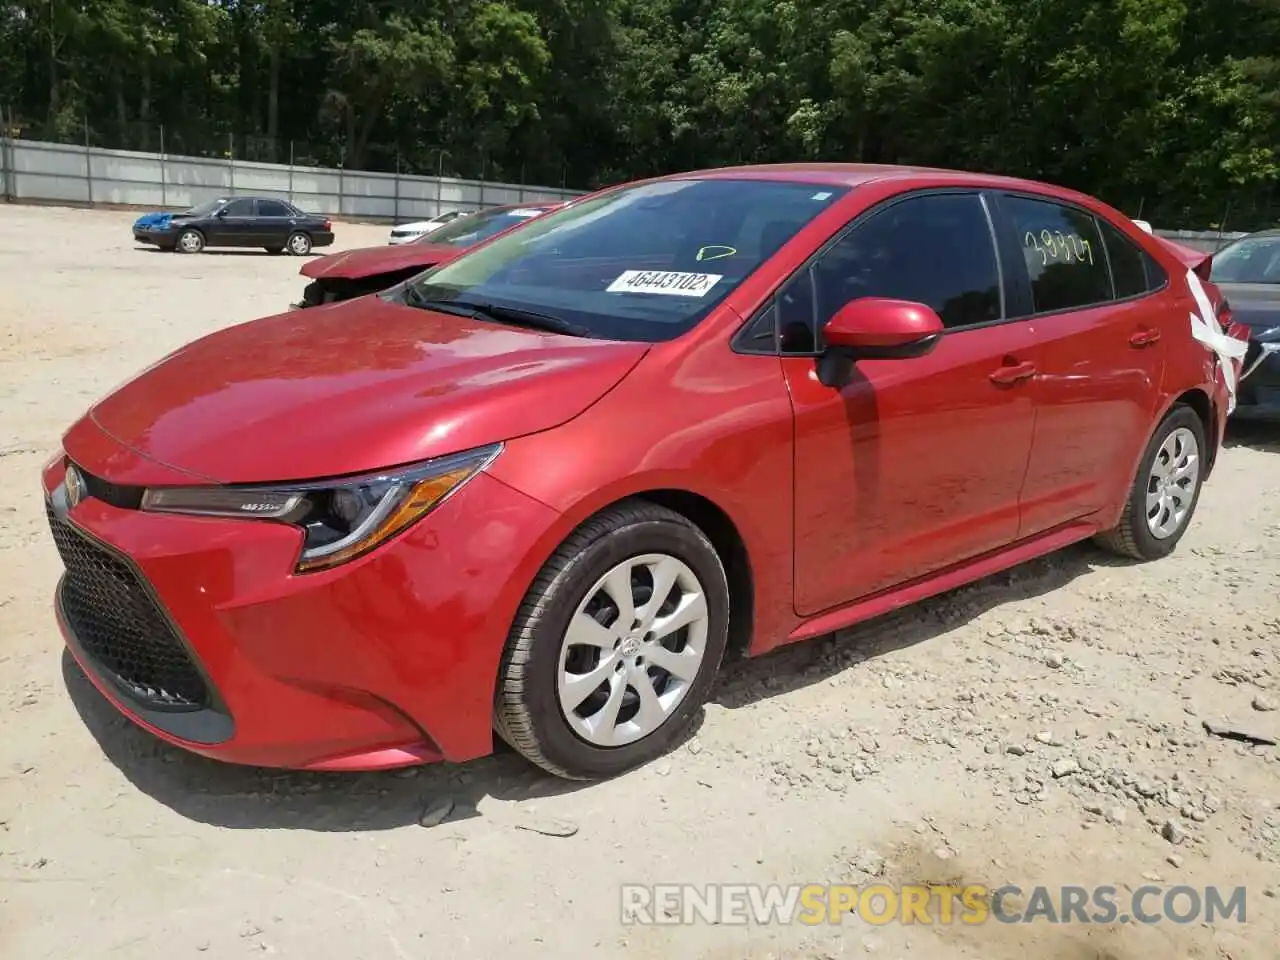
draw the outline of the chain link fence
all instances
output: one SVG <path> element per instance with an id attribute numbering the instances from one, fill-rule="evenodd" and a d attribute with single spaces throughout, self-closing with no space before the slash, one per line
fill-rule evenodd
<path id="1" fill-rule="evenodd" d="M 28 120 L 0 103 L 0 129 L 5 137 L 96 149 L 117 150 L 201 158 L 469 180 L 535 185 L 545 188 L 569 189 L 566 166 L 549 169 L 543 164 L 531 169 L 524 164 L 496 163 L 482 153 L 459 157 L 442 148 L 424 147 L 409 151 L 391 143 L 365 143 L 356 151 L 339 136 L 324 142 L 239 134 L 229 129 L 221 129 L 215 124 L 194 129 L 140 121 L 112 122 L 81 117 L 72 121 L 64 117 L 57 122 Z"/>
<path id="2" fill-rule="evenodd" d="M 447 151 L 423 149 L 411 159 L 375 143 L 362 148 L 357 163 L 342 144 L 317 144 L 211 133 L 194 137 L 176 136 L 168 127 L 131 124 L 112 126 L 117 136 L 104 137 L 87 121 L 78 130 L 62 125 L 26 125 L 0 107 L 0 191 L 6 200 L 101 205 L 141 206 L 164 209 L 189 207 L 222 195 L 248 192 L 297 202 L 313 212 L 347 218 L 380 220 L 425 219 L 449 210 L 475 210 L 493 205 L 564 200 L 577 194 L 561 185 L 529 184 L 523 167 L 514 173 L 479 158 L 472 169 L 454 162 Z"/>

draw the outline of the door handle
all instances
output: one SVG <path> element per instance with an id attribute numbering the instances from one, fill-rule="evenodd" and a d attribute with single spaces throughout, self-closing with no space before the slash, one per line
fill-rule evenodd
<path id="1" fill-rule="evenodd" d="M 1137 331 L 1130 335 L 1129 340 L 1130 345 L 1136 348 L 1139 348 L 1154 344 L 1160 340 L 1160 332 L 1156 329 L 1143 329 Z"/>
<path id="2" fill-rule="evenodd" d="M 1009 364 L 1002 366 L 989 375 L 992 382 L 1001 385 L 1010 385 L 1030 378 L 1037 372 L 1034 364 L 1028 361 L 1014 364 Z"/>

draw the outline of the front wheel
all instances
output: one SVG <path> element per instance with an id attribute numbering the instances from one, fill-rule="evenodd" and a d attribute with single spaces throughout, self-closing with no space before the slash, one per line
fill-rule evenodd
<path id="1" fill-rule="evenodd" d="M 1177 405 L 1169 412 L 1152 435 L 1145 452 L 1119 524 L 1096 538 L 1101 545 L 1115 553 L 1143 561 L 1159 559 L 1170 554 L 1186 531 L 1197 505 L 1204 475 L 1207 446 L 1204 428 L 1199 416 L 1189 406 Z"/>
<path id="2" fill-rule="evenodd" d="M 729 595 L 725 571 L 716 550 L 704 533 L 681 514 L 644 501 L 628 501 L 606 510 L 580 527 L 548 561 L 528 592 L 513 625 L 501 663 L 495 706 L 495 725 L 500 736 L 527 759 L 559 777 L 586 780 L 615 776 L 660 756 L 687 731 L 714 681 L 727 641 Z"/>
<path id="3" fill-rule="evenodd" d="M 308 234 L 300 232 L 295 232 L 289 236 L 287 243 L 287 247 L 290 253 L 296 256 L 304 256 L 310 253 L 312 246 L 312 242 Z"/>
<path id="4" fill-rule="evenodd" d="M 205 238 L 200 231 L 193 229 L 186 229 L 181 232 L 176 242 L 176 251 L 187 254 L 196 254 L 201 252 L 205 245 Z"/>

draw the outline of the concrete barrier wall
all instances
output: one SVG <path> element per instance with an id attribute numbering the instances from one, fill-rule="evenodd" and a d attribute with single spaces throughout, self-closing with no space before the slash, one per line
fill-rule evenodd
<path id="1" fill-rule="evenodd" d="M 0 139 L 0 190 L 8 200 L 89 205 L 107 204 L 162 209 L 183 209 L 229 194 L 250 194 L 287 199 L 308 212 L 345 219 L 402 222 L 429 218 L 447 210 L 475 210 L 494 205 L 568 199 L 580 193 L 557 188 L 536 187 L 480 181 L 176 156 L 92 148 L 17 139 Z"/>
<path id="2" fill-rule="evenodd" d="M 1215 231 L 1161 230 L 1154 230 L 1156 235 L 1207 253 L 1213 253 L 1235 240 L 1248 234 L 1238 232 L 1229 232 L 1219 233 Z"/>

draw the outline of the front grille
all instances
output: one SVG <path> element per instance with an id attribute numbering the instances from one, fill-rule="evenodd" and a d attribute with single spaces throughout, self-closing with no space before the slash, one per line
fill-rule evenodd
<path id="1" fill-rule="evenodd" d="M 210 705 L 210 691 L 174 629 L 151 596 L 150 591 L 129 564 L 55 515 L 50 505 L 45 504 L 52 535 L 66 570 L 62 591 L 62 610 L 79 646 L 137 700 L 150 707 L 164 709 L 199 709 Z"/>

